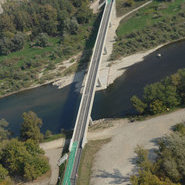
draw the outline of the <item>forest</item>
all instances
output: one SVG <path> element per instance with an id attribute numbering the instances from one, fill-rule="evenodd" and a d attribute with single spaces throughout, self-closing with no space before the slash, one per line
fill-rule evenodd
<path id="1" fill-rule="evenodd" d="M 89 7 L 89 0 L 58 0 L 54 1 L 50 0 L 33 0 L 29 1 L 23 0 L 25 1 L 9 1 L 3 5 L 4 12 L 0 16 L 0 95 L 2 95 L 29 87 L 34 84 L 42 84 L 63 74 L 65 66 L 57 73 L 52 74 L 49 72 L 56 68 L 56 64 L 62 64 L 63 61 L 85 50 L 87 54 L 93 45 L 95 36 L 92 37 L 93 34 L 96 35 L 97 29 L 93 27 L 95 23 L 97 28 L 99 24 L 97 20 L 98 15 L 94 15 Z M 83 61 L 88 62 L 88 59 Z"/>

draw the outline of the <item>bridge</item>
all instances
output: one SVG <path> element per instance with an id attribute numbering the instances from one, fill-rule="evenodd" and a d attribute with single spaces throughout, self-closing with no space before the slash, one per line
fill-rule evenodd
<path id="1" fill-rule="evenodd" d="M 75 185 L 77 180 L 77 174 L 81 156 L 82 150 L 85 145 L 88 126 L 91 118 L 90 116 L 92 109 L 95 93 L 98 76 L 98 72 L 101 62 L 101 58 L 105 43 L 105 40 L 110 19 L 113 5 L 114 4 L 114 0 L 106 0 L 104 10 L 99 29 L 92 55 L 90 64 L 85 83 L 78 113 L 72 138 L 70 144 L 69 150 L 70 150 L 69 158 L 67 164 L 63 181 L 63 185 Z"/>

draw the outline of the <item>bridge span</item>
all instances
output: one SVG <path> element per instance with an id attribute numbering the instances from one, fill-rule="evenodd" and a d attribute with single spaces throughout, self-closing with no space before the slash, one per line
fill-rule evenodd
<path id="1" fill-rule="evenodd" d="M 77 117 L 73 134 L 70 144 L 69 148 L 70 152 L 68 161 L 64 176 L 63 185 L 74 185 L 76 184 L 77 176 L 78 169 L 81 156 L 82 150 L 86 142 L 86 136 L 88 127 L 94 99 L 98 75 L 98 71 L 100 66 L 102 53 L 104 48 L 105 40 L 110 20 L 112 9 L 114 2 L 114 0 L 106 0 L 106 2 L 103 14 L 98 33 L 93 51 L 89 68 L 84 88 Z"/>

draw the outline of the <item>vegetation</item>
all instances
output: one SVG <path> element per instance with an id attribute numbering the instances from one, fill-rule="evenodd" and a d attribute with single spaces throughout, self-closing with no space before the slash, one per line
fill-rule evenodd
<path id="1" fill-rule="evenodd" d="M 9 124 L 5 119 L 1 119 L 0 122 L 0 142 L 2 142 L 4 140 L 8 139 L 10 135 L 10 132 L 6 129 L 4 128 L 8 127 L 8 123 Z"/>
<path id="2" fill-rule="evenodd" d="M 39 142 L 41 138 L 40 127 L 42 123 L 42 119 L 38 118 L 36 114 L 31 111 L 27 113 L 23 113 L 24 122 L 21 129 L 21 142 L 17 138 L 9 139 L 9 132 L 3 128 L 9 124 L 4 120 L 4 119 L 0 121 L 0 137 L 1 141 L 0 150 L 0 183 L 5 184 L 12 184 L 10 178 L 15 176 L 26 181 L 31 181 L 44 174 L 50 169 L 47 158 L 44 156 L 44 152 L 39 146 Z"/>
<path id="3" fill-rule="evenodd" d="M 184 106 L 185 104 L 185 69 L 181 69 L 176 73 L 174 74 L 169 77 L 167 77 L 159 82 L 148 85 L 144 88 L 144 93 L 142 99 L 142 100 L 135 96 L 131 97 L 131 101 L 133 105 L 139 114 L 156 114 L 171 110 L 179 106 Z"/>
<path id="4" fill-rule="evenodd" d="M 62 74 L 60 73 L 51 73 L 54 68 L 55 70 L 57 62 L 62 64 L 62 61 L 76 54 L 85 48 L 88 50 L 94 44 L 89 41 L 87 47 L 87 42 L 89 37 L 94 30 L 93 26 L 97 16 L 92 14 L 92 12 L 89 8 L 89 0 L 79 0 L 78 2 L 75 0 L 58 0 L 54 1 L 50 0 L 42 1 L 38 0 L 32 1 L 9 1 L 3 5 L 4 12 L 0 16 L 0 96 L 12 92 L 38 84 L 42 84 L 49 80 L 53 79 Z"/>
<path id="5" fill-rule="evenodd" d="M 57 134 L 53 134 L 55 135 L 51 134 L 50 136 L 46 136 L 46 133 L 44 139 L 42 142 L 47 142 L 55 140 L 60 138 L 64 138 L 67 136 L 65 134 L 61 133 Z"/>
<path id="6" fill-rule="evenodd" d="M 83 151 L 80 163 L 77 185 L 91 184 L 90 183 L 90 176 L 92 173 L 92 165 L 94 158 L 95 155 L 101 147 L 104 144 L 108 143 L 110 140 L 111 139 L 107 139 L 103 140 L 89 141 L 86 145 Z"/>
<path id="7" fill-rule="evenodd" d="M 139 10 L 132 16 L 126 19 L 122 20 L 117 30 L 117 35 L 116 42 L 114 45 L 113 53 L 112 54 L 111 59 L 116 59 L 122 56 L 126 56 L 134 53 L 140 51 L 148 49 L 170 41 L 174 41 L 180 39 L 185 38 L 185 31 L 184 27 L 185 15 L 185 1 L 181 0 L 171 1 L 173 2 L 155 0 L 148 6 Z"/>
<path id="8" fill-rule="evenodd" d="M 49 167 L 47 159 L 43 156 L 44 151 L 40 149 L 38 144 L 32 140 L 28 140 L 25 142 L 18 141 L 17 139 L 11 139 L 1 150 L 0 157 L 0 161 L 2 165 L 8 172 L 11 176 L 19 176 L 23 178 L 27 181 L 33 180 L 45 173 L 49 170 Z"/>
<path id="9" fill-rule="evenodd" d="M 174 131 L 178 133 L 183 135 L 184 137 L 185 135 L 185 122 L 177 124 L 174 128 Z"/>
<path id="10" fill-rule="evenodd" d="M 116 10 L 117 16 L 121 16 L 125 14 L 135 8 L 148 1 L 146 0 L 117 0 L 116 3 Z"/>
<path id="11" fill-rule="evenodd" d="M 21 126 L 21 132 L 20 136 L 21 140 L 25 141 L 29 139 L 31 139 L 37 142 L 41 141 L 43 138 L 43 134 L 41 134 L 40 129 L 42 125 L 42 121 L 41 119 L 37 117 L 36 113 L 35 113 L 31 111 L 27 112 L 29 113 L 23 113 L 23 119 L 24 121 Z"/>
<path id="12" fill-rule="evenodd" d="M 154 162 L 150 161 L 148 157 L 149 151 L 148 151 L 142 148 L 144 147 L 139 146 L 136 148 L 137 160 L 137 165 L 139 169 L 139 173 L 140 174 L 131 176 L 131 183 L 134 185 L 144 185 L 142 184 L 151 185 L 177 185 L 184 184 L 185 182 L 185 134 L 181 134 L 180 130 L 173 133 L 169 136 L 164 136 L 166 137 L 161 138 L 157 144 L 159 148 L 156 152 L 156 159 Z M 179 128 L 178 124 L 177 126 L 174 126 Z M 183 130 L 185 127 L 184 125 Z"/>

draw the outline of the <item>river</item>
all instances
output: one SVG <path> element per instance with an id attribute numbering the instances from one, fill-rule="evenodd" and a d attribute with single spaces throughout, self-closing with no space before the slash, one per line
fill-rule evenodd
<path id="1" fill-rule="evenodd" d="M 127 71 L 111 85 L 105 90 L 96 92 L 92 115 L 93 119 L 97 119 L 115 117 L 123 117 L 128 114 L 133 114 L 134 110 L 129 101 L 131 96 L 137 94 L 135 95 L 142 96 L 144 86 L 151 83 L 156 82 L 165 77 L 176 72 L 179 68 L 185 68 L 185 41 L 182 41 L 165 46 L 145 57 L 143 62 L 137 63 L 127 68 Z M 48 129 L 55 133 L 59 133 L 62 128 L 68 130 L 73 128 L 80 100 L 80 94 L 75 92 L 75 83 L 62 89 L 57 89 L 55 86 L 47 85 L 22 92 L 0 99 L 0 119 L 5 118 L 9 123 L 9 128 L 15 135 L 19 135 L 20 126 L 23 121 L 21 117 L 23 112 L 31 110 L 37 113 L 38 116 L 42 118 L 43 121 L 42 132 L 44 132 Z M 161 58 L 157 57 L 157 53 L 161 53 Z"/>

